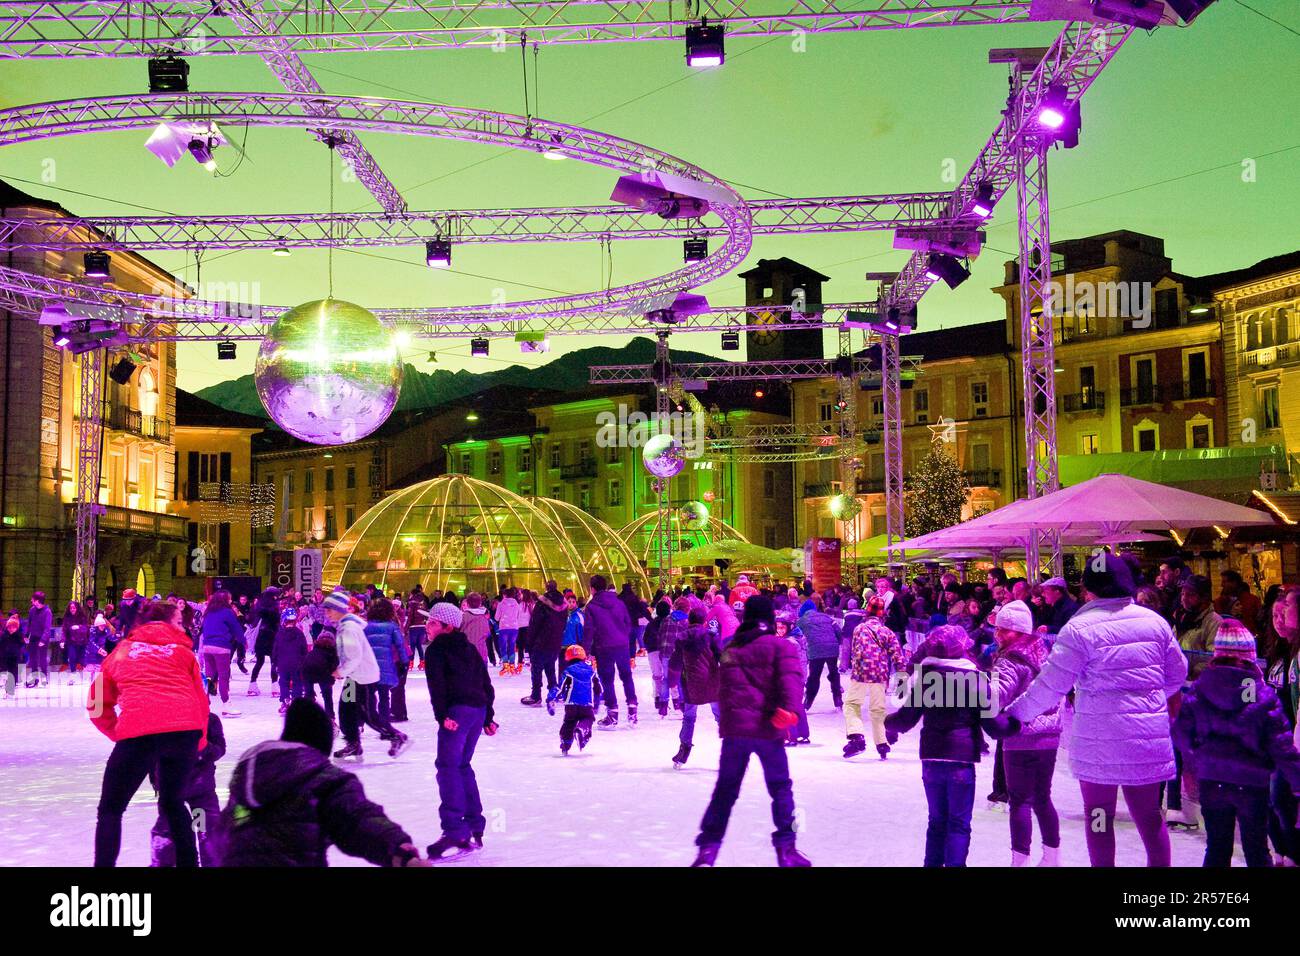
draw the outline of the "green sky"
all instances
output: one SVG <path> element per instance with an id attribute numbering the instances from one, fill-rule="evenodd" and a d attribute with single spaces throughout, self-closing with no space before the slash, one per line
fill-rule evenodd
<path id="1" fill-rule="evenodd" d="M 539 59 L 541 116 L 583 124 L 664 149 L 731 181 L 748 197 L 837 195 L 951 188 L 941 180 L 946 158 L 963 172 L 994 127 L 1005 96 L 1005 67 L 987 64 L 989 47 L 1047 45 L 1059 28 L 1040 24 L 888 31 L 806 37 L 806 52 L 794 52 L 788 38 L 729 41 L 726 66 L 705 73 L 686 70 L 679 42 L 543 47 Z M 1086 96 L 1081 146 L 1051 154 L 1051 204 L 1054 237 L 1066 238 L 1123 228 L 1161 235 L 1177 270 L 1197 275 L 1232 268 L 1299 247 L 1294 217 L 1300 206 L 1299 35 L 1231 0 L 1221 0 L 1192 26 L 1134 35 Z M 79 137 L 9 148 L 0 157 L 0 176 L 85 214 L 126 214 L 134 204 L 179 214 L 326 210 L 329 176 L 326 150 L 304 132 L 255 128 L 247 133 L 247 160 L 230 177 L 212 177 L 188 161 L 168 170 L 143 151 L 140 132 Z M 335 295 L 367 305 L 467 304 L 488 301 L 498 287 L 511 299 L 584 291 L 604 285 L 603 252 L 594 244 L 462 246 L 452 273 L 428 270 L 415 247 L 335 254 Z M 414 210 L 604 202 L 614 180 L 608 170 L 506 150 L 436 140 L 372 136 L 364 140 Z M 519 50 L 483 51 L 313 55 L 306 60 L 327 92 L 421 99 L 515 112 L 524 108 Z M 758 239 L 746 266 L 761 258 L 787 254 L 831 276 L 826 301 L 847 301 L 869 295 L 863 271 L 898 268 L 907 253 L 891 251 L 888 233 Z M 0 63 L 0 94 L 3 106 L 147 88 L 142 60 Z M 921 303 L 921 328 L 950 327 L 1000 316 L 1000 300 L 990 292 L 1017 243 L 1011 197 L 999 209 L 971 280 L 958 290 L 932 289 Z M 326 257 L 302 251 L 285 260 L 259 251 L 210 257 L 202 280 L 259 284 L 262 301 L 287 304 L 323 296 Z M 206 90 L 277 90 L 278 85 L 257 57 L 193 57 L 190 88 Z M 681 264 L 679 242 L 613 244 L 613 278 L 616 283 L 663 273 Z M 239 361 L 216 365 L 210 343 L 181 347 L 180 385 L 194 390 L 251 370 L 252 348 L 242 347 Z M 492 361 L 468 360 L 466 342 L 440 353 L 445 367 L 491 368 L 518 357 L 512 343 L 494 343 Z M 1300 6 L 1292 0 L 1251 0 L 1251 6 L 1300 31 Z M 716 305 L 742 302 L 744 283 L 732 276 L 702 289 Z M 338 209 L 376 209 L 363 186 L 338 184 Z M 194 281 L 194 265 L 179 254 L 156 253 L 154 260 Z M 716 352 L 717 335 L 680 336 L 682 346 Z M 57 191 L 41 182 L 52 158 L 58 187 L 99 197 Z M 1256 159 L 1257 181 L 1243 183 L 1242 160 Z M 591 343 L 569 337 L 555 342 L 557 350 Z M 423 345 L 407 356 L 423 362 Z"/>

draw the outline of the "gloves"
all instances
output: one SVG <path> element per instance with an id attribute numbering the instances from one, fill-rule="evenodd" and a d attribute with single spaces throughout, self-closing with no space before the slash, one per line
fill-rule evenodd
<path id="1" fill-rule="evenodd" d="M 712 634 L 717 635 L 720 630 L 720 625 L 718 619 L 716 618 L 710 620 L 707 625 L 708 629 Z"/>
<path id="2" fill-rule="evenodd" d="M 777 708 L 770 721 L 774 727 L 780 730 L 786 730 L 795 725 L 798 721 L 798 715 L 782 708 Z"/>

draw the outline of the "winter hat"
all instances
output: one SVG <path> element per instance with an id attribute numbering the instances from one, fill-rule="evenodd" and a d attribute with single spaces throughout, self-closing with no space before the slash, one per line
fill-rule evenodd
<path id="1" fill-rule="evenodd" d="M 325 598 L 322 603 L 322 607 L 327 610 L 332 610 L 345 615 L 351 611 L 351 602 L 346 592 L 338 591 L 334 591 Z"/>
<path id="2" fill-rule="evenodd" d="M 281 624 L 291 624 L 296 622 L 297 618 L 297 608 L 289 607 L 283 610 L 280 615 L 280 620 Z"/>
<path id="3" fill-rule="evenodd" d="M 1032 614 L 1028 606 L 1022 601 L 1010 601 L 998 611 L 994 622 L 996 627 L 1024 634 L 1031 634 L 1034 628 Z"/>
<path id="4" fill-rule="evenodd" d="M 133 588 L 127 588 L 121 593 L 122 600 L 134 600 L 137 596 L 137 591 Z"/>
<path id="5" fill-rule="evenodd" d="M 685 595 L 683 595 L 678 597 L 674 603 L 674 609 L 688 614 L 692 606 L 692 602 L 691 598 Z"/>
<path id="6" fill-rule="evenodd" d="M 582 646 L 578 644 L 572 644 L 567 647 L 565 653 L 565 661 L 580 660 L 586 660 L 586 653 Z"/>
<path id="7" fill-rule="evenodd" d="M 456 629 L 460 629 L 463 619 L 463 614 L 460 608 L 453 604 L 445 602 L 439 602 L 433 606 L 429 615 L 430 619 Z"/>
<path id="8" fill-rule="evenodd" d="M 1254 636 L 1236 618 L 1224 617 L 1220 623 L 1214 640 L 1213 651 L 1215 657 L 1233 657 L 1253 661 L 1258 653 Z"/>
<path id="9" fill-rule="evenodd" d="M 672 612 L 672 606 L 666 599 L 662 599 L 655 604 L 655 616 L 658 618 L 665 618 Z"/>
<path id="10" fill-rule="evenodd" d="M 853 598 L 849 598 L 846 606 L 847 610 L 858 610 L 860 606 L 858 601 Z"/>
<path id="11" fill-rule="evenodd" d="M 740 574 L 737 578 L 736 585 L 744 584 L 748 584 L 749 582 L 748 576 L 744 574 Z"/>
<path id="12" fill-rule="evenodd" d="M 955 625 L 940 625 L 931 630 L 918 652 L 919 657 L 933 657 L 945 659 L 969 658 L 973 643 L 964 629 Z"/>
<path id="13" fill-rule="evenodd" d="M 742 623 L 760 622 L 766 624 L 770 629 L 775 627 L 774 605 L 771 598 L 761 594 L 756 594 L 749 597 L 744 604 Z"/>
<path id="14" fill-rule="evenodd" d="M 816 605 L 812 600 L 806 599 L 800 604 L 799 613 L 801 616 L 809 611 L 816 610 Z"/>
<path id="15" fill-rule="evenodd" d="M 301 698 L 293 701 L 286 711 L 281 740 L 287 742 L 305 744 L 326 755 L 330 753 L 334 739 L 333 723 L 321 707 L 312 700 Z"/>
<path id="16" fill-rule="evenodd" d="M 1057 576 L 1048 579 L 1042 583 L 1041 587 L 1045 588 L 1049 587 L 1056 588 L 1062 591 L 1068 591 L 1068 585 L 1064 578 Z"/>
<path id="17" fill-rule="evenodd" d="M 869 616 L 878 617 L 884 617 L 887 611 L 887 604 L 883 597 L 873 595 L 866 601 L 866 612 Z"/>
<path id="18" fill-rule="evenodd" d="M 93 626 L 98 627 L 104 627 L 107 623 L 106 618 L 102 612 L 96 615 Z"/>
<path id="19" fill-rule="evenodd" d="M 1127 563 L 1115 555 L 1107 552 L 1101 552 L 1087 558 L 1083 575 L 1083 584 L 1089 593 L 1101 598 L 1132 597 L 1134 588 L 1131 572 Z"/>

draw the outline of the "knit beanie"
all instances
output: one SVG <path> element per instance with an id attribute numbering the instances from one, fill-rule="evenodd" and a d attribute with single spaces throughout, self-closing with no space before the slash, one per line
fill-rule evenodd
<path id="1" fill-rule="evenodd" d="M 430 619 L 449 626 L 455 629 L 460 629 L 463 619 L 463 614 L 460 608 L 453 604 L 440 602 L 433 606 L 429 615 Z"/>
<path id="2" fill-rule="evenodd" d="M 1226 617 L 1221 620 L 1214 639 L 1213 652 L 1215 657 L 1232 657 L 1253 661 L 1257 655 L 1257 645 L 1254 637 L 1241 622 L 1234 618 Z"/>
<path id="3" fill-rule="evenodd" d="M 744 604 L 742 623 L 761 622 L 765 624 L 770 628 L 774 628 L 775 624 L 774 606 L 771 598 L 761 594 L 756 594 L 749 597 Z"/>
<path id="4" fill-rule="evenodd" d="M 1026 634 L 1032 633 L 1034 629 L 1032 613 L 1027 605 L 1022 601 L 1016 600 L 1004 605 L 998 612 L 995 618 L 995 626 L 1019 633 Z"/>
<path id="5" fill-rule="evenodd" d="M 351 611 L 351 602 L 346 592 L 338 591 L 333 591 L 322 601 L 322 607 L 328 610 L 332 610 L 345 615 Z"/>
<path id="6" fill-rule="evenodd" d="M 293 701 L 286 711 L 281 740 L 308 745 L 326 755 L 330 753 L 334 739 L 333 725 L 329 717 L 321 707 L 312 700 L 301 698 Z"/>
<path id="7" fill-rule="evenodd" d="M 1131 597 L 1134 592 L 1132 576 L 1128 564 L 1115 555 L 1104 552 L 1087 557 L 1083 574 L 1083 584 L 1088 592 L 1100 598 Z"/>

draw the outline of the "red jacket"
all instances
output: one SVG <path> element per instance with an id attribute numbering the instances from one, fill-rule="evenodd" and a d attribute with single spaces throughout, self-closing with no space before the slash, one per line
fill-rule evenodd
<path id="1" fill-rule="evenodd" d="M 87 706 L 92 723 L 112 741 L 168 732 L 198 730 L 202 732 L 199 749 L 206 745 L 209 705 L 201 680 L 199 665 L 191 649 L 191 639 L 183 630 L 161 622 L 153 622 L 136 627 L 119 643 L 104 662 L 90 689 Z"/>

